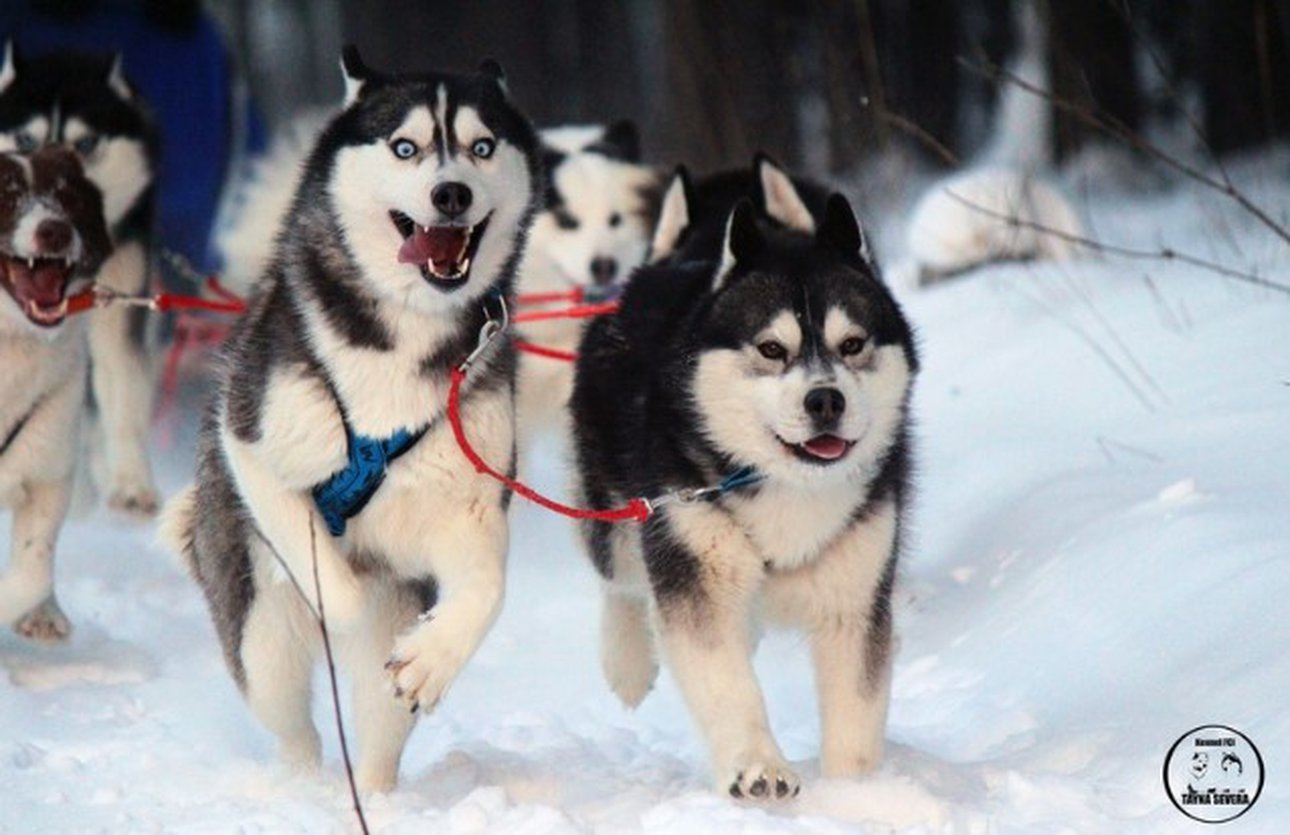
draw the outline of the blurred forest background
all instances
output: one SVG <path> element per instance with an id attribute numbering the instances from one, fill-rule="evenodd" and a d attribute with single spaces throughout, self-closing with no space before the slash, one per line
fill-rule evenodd
<path id="1" fill-rule="evenodd" d="M 214 0 L 209 6 L 222 22 L 257 98 L 272 121 L 282 119 L 297 103 L 330 103 L 340 94 L 335 59 L 342 42 L 355 42 L 372 65 L 391 68 L 472 67 L 485 55 L 503 60 L 518 100 L 539 125 L 633 117 L 642 125 L 648 158 L 662 161 L 685 160 L 699 171 L 744 162 L 759 148 L 802 167 L 840 172 L 917 126 L 958 156 L 968 155 L 985 141 L 997 87 L 984 68 L 1007 65 L 1018 44 L 1018 6 L 1033 5 L 1049 43 L 1049 80 L 1056 96 L 1097 108 L 1132 130 L 1176 116 L 1184 103 L 1201 122 L 1209 144 L 1219 154 L 1259 144 L 1284 133 L 1290 124 L 1290 0 L 525 0 L 418 0 Z M 1069 114 L 1059 112 L 1053 137 L 1055 158 L 1068 155 L 1087 139 L 1088 128 Z"/>
<path id="2" fill-rule="evenodd" d="M 1033 32 L 1048 45 L 1037 58 L 1042 84 L 1057 100 L 1046 162 L 1067 160 L 1100 131 L 1090 128 L 1090 115 L 1126 134 L 1170 128 L 1204 158 L 1262 146 L 1290 130 L 1290 0 L 523 0 L 2 0 L 0 30 L 31 52 L 62 46 L 124 51 L 127 72 L 157 110 L 163 127 L 162 218 L 168 239 L 195 261 L 207 260 L 202 245 L 222 184 L 246 155 L 264 147 L 268 135 L 304 108 L 336 105 L 343 91 L 337 60 L 342 44 L 356 43 L 370 66 L 387 69 L 473 69 L 484 56 L 503 61 L 516 100 L 539 126 L 633 118 L 641 127 L 646 159 L 667 166 L 683 160 L 696 172 L 746 163 L 758 149 L 816 177 L 850 174 L 896 144 L 936 165 L 973 157 L 989 139 L 1001 81 Z"/>

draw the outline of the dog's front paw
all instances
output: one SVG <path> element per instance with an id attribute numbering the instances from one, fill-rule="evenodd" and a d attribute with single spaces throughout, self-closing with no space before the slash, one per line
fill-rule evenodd
<path id="1" fill-rule="evenodd" d="M 736 799 L 747 799 L 772 802 L 789 800 L 799 795 L 801 784 L 799 778 L 782 758 L 776 755 L 743 757 L 726 771 L 718 786 L 718 790 L 723 790 Z"/>
<path id="2" fill-rule="evenodd" d="M 430 631 L 428 623 L 422 623 L 398 640 L 385 667 L 391 679 L 395 698 L 402 702 L 414 713 L 419 710 L 429 712 L 437 706 L 463 662 L 458 654 L 451 651 L 436 639 L 436 633 Z"/>
<path id="3" fill-rule="evenodd" d="M 653 657 L 647 654 L 632 654 L 617 652 L 612 652 L 602 655 L 602 666 L 606 680 L 613 691 L 626 707 L 634 709 L 638 706 L 653 687 L 659 668 Z"/>
<path id="4" fill-rule="evenodd" d="M 67 640 L 71 634 L 72 628 L 70 621 L 60 608 L 55 598 L 51 596 L 34 609 L 18 620 L 14 627 L 14 631 L 26 639 L 42 643 L 55 643 Z"/>
<path id="5" fill-rule="evenodd" d="M 158 492 L 147 479 L 120 477 L 115 477 L 111 485 L 107 499 L 109 508 L 116 512 L 140 519 L 147 519 L 156 515 L 160 506 L 160 498 Z"/>

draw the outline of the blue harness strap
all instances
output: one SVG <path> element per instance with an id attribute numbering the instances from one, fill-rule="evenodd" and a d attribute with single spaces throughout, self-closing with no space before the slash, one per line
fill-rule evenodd
<path id="1" fill-rule="evenodd" d="M 346 420 L 345 426 L 348 450 L 346 465 L 312 490 L 313 497 L 331 535 L 338 537 L 344 534 L 348 520 L 361 512 L 382 484 L 390 463 L 411 448 L 425 433 L 425 428 L 412 432 L 402 428 L 386 439 L 377 439 L 355 434 Z"/>

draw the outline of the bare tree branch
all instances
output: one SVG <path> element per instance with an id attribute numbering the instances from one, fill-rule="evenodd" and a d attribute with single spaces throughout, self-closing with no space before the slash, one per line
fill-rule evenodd
<path id="1" fill-rule="evenodd" d="M 997 83 L 1009 83 L 1027 93 L 1046 100 L 1054 107 L 1074 117 L 1085 124 L 1143 153 L 1192 180 L 1228 197 L 1289 245 L 1290 231 L 1273 218 L 1231 182 L 1213 176 L 1169 153 L 1109 115 L 1100 114 L 1083 105 L 1061 97 L 1032 83 L 982 56 L 976 63 L 960 57 L 960 63 L 967 69 Z"/>
<path id="2" fill-rule="evenodd" d="M 1290 287 L 1261 277 L 1255 274 L 1230 267 L 1169 247 L 1147 249 L 1111 244 L 1051 227 L 1043 224 L 991 209 L 946 189 L 946 194 L 966 207 L 1003 222 L 1014 228 L 1028 229 L 1052 236 L 1100 254 L 1117 256 L 1131 259 L 1175 261 L 1191 265 L 1250 284 L 1290 295 Z"/>

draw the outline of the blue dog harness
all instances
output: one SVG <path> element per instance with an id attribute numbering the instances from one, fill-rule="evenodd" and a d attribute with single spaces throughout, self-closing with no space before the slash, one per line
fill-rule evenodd
<path id="1" fill-rule="evenodd" d="M 390 463 L 409 450 L 425 433 L 425 427 L 413 432 L 401 428 L 388 438 L 378 439 L 355 434 L 346 420 L 345 425 L 348 451 L 346 465 L 312 490 L 314 501 L 332 536 L 338 537 L 344 534 L 348 520 L 361 512 L 382 484 Z"/>

